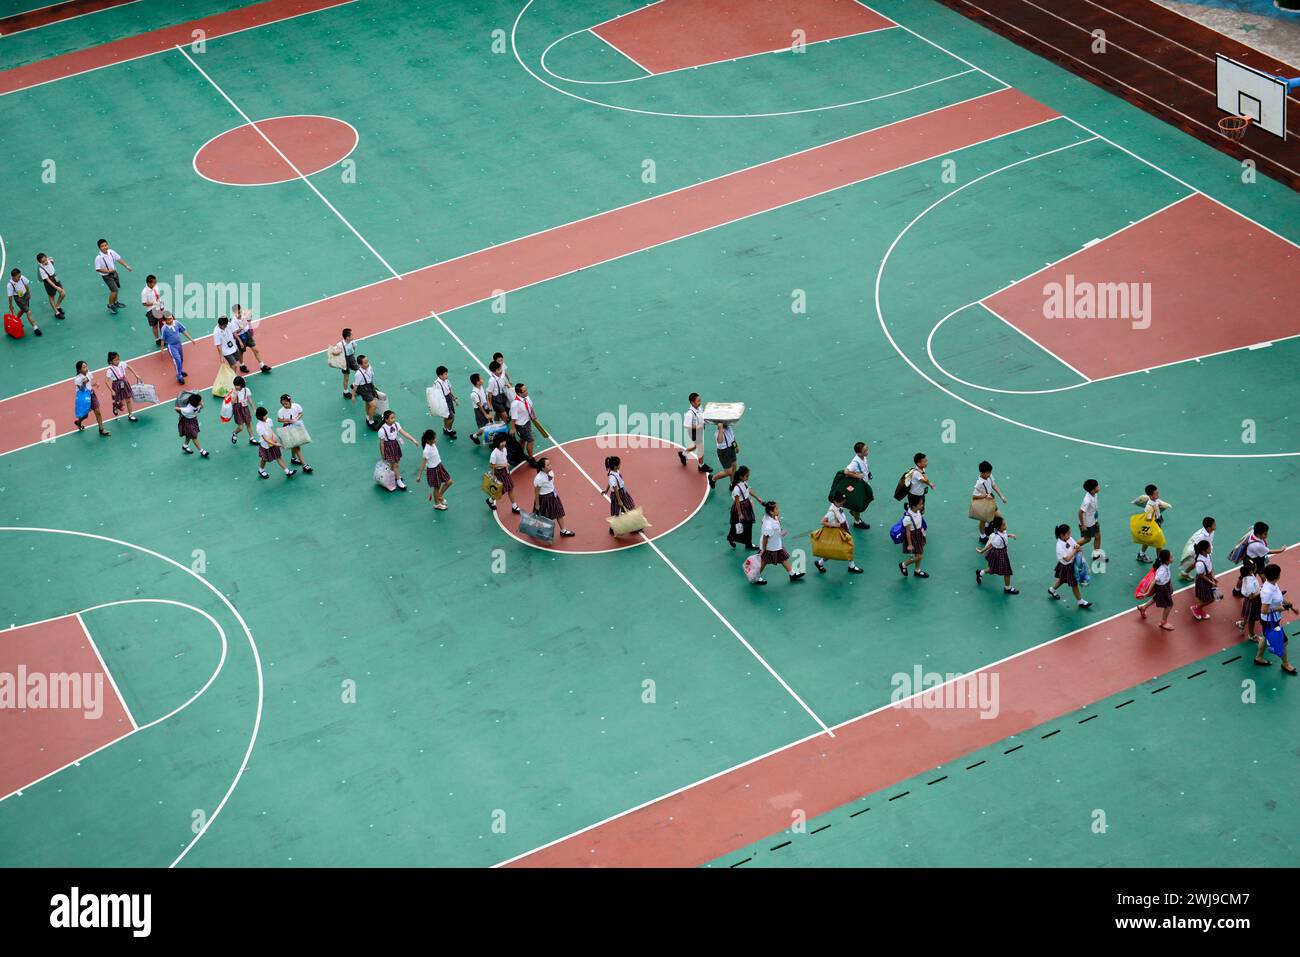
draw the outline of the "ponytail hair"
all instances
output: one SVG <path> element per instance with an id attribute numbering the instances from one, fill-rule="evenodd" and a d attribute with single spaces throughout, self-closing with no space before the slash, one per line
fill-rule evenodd
<path id="1" fill-rule="evenodd" d="M 1063 534 L 1067 534 L 1071 527 L 1067 524 L 1060 524 L 1055 527 L 1055 538 L 1060 539 Z"/>
<path id="2" fill-rule="evenodd" d="M 775 500 L 769 499 L 764 504 L 765 513 L 769 516 L 773 514 L 778 504 Z"/>
<path id="3" fill-rule="evenodd" d="M 621 462 L 620 458 L 617 456 L 607 456 L 604 461 L 604 467 L 607 472 L 612 471 L 616 471 L 620 468 Z"/>

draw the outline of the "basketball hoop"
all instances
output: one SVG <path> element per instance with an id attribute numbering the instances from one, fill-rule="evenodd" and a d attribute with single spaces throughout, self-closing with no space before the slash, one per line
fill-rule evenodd
<path id="1" fill-rule="evenodd" d="M 1252 121 L 1250 116 L 1229 116 L 1218 120 L 1219 131 L 1234 142 L 1241 142 Z"/>

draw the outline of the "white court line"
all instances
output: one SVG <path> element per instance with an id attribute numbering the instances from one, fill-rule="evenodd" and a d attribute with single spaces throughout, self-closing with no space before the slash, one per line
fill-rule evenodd
<path id="1" fill-rule="evenodd" d="M 281 184 L 292 181 L 297 178 L 292 176 L 280 180 L 251 183 L 232 183 L 208 177 L 198 169 L 197 160 L 205 148 L 213 142 L 226 134 L 244 128 L 244 123 L 221 132 L 211 137 L 196 150 L 192 160 L 192 167 L 197 176 L 215 184 L 235 188 L 261 187 Z M 345 154 L 326 165 L 307 174 L 309 176 L 337 166 L 349 157 L 359 144 L 359 131 L 350 123 L 337 117 L 318 114 L 287 114 L 273 117 L 264 117 L 260 122 L 264 123 L 273 120 L 305 118 L 312 119 L 323 119 L 343 124 L 351 130 L 354 136 L 354 142 Z"/>
<path id="2" fill-rule="evenodd" d="M 842 137 L 779 157 L 726 173 L 556 226 L 546 227 L 529 234 L 456 256 L 438 263 L 414 268 L 402 275 L 409 276 L 414 273 L 456 262 L 494 249 L 563 229 L 636 206 L 655 202 L 665 197 L 769 165 L 789 160 L 800 155 L 937 112 L 1004 92 L 996 89 L 952 104 Z M 842 184 L 752 213 L 718 223 L 644 247 L 513 288 L 506 292 L 516 292 L 577 273 L 593 267 L 606 264 L 755 217 L 852 186 L 957 152 L 949 149 L 906 165 L 874 174 L 852 182 Z M 392 280 L 386 278 L 375 281 L 272 314 L 267 319 L 357 292 Z M 962 146 L 959 150 L 975 147 L 1059 120 L 1064 117 L 1054 117 Z M 18 393 L 0 401 L 0 412 L 4 407 L 4 403 L 22 396 L 70 383 L 70 378 Z M 6 451 L 0 451 L 0 457 L 42 445 L 50 444 L 50 440 L 40 440 Z M 425 320 L 421 318 L 392 326 L 366 337 L 384 334 Z M 452 312 L 495 298 L 489 294 L 478 300 L 459 304 Z M 156 354 L 156 350 L 129 360 L 128 364 Z M 139 406 L 140 411 L 165 406 L 169 402 L 162 402 L 152 406 Z M 277 364 L 283 365 L 319 354 L 313 353 Z M 54 436 L 60 438 L 75 434 L 75 429 Z M 261 374 L 256 371 L 247 375 Z M 97 374 L 105 370 L 96 369 Z"/>
<path id="3" fill-rule="evenodd" d="M 246 751 L 232 782 L 212 813 L 193 837 L 168 867 L 174 867 L 181 862 L 198 841 L 208 832 L 226 805 L 248 767 L 260 728 L 264 706 L 265 684 L 260 654 L 253 636 L 245 620 L 230 600 L 209 581 L 182 563 L 149 548 L 100 534 L 63 529 L 20 526 L 0 526 L 0 532 L 32 532 L 65 535 L 96 540 L 118 545 L 144 553 L 176 568 L 198 581 L 218 598 L 239 623 L 249 644 L 257 676 L 257 698 L 256 711 Z M 148 728 L 172 716 L 166 716 L 144 726 Z"/>
<path id="4" fill-rule="evenodd" d="M 1139 94 L 1146 100 L 1151 101 L 1206 130 L 1221 136 L 1222 134 L 1217 128 L 1179 110 L 1172 105 L 1156 98 L 1148 92 L 1124 81 L 1102 70 L 1091 62 L 1076 56 L 983 9 L 970 0 L 961 0 L 967 5 L 1048 47 L 1062 55 Z M 1254 155 L 1262 157 L 1268 162 L 1299 177 L 1300 173 L 1271 157 L 1252 149 L 1248 146 L 1242 147 Z M 1152 167 L 1168 172 L 1151 163 Z M 1206 89 L 1196 84 L 1191 84 L 1200 89 Z"/>
<path id="5" fill-rule="evenodd" d="M 642 532 L 643 541 L 675 574 L 780 685 L 820 727 L 825 734 L 834 737 L 834 733 L 788 683 L 735 627 L 698 589 L 662 551 L 651 539 Z M 567 458 L 573 467 L 608 501 L 607 493 L 569 453 L 562 443 L 553 436 L 554 448 Z M 480 359 L 436 312 L 430 316 L 437 321 L 445 331 L 484 372 L 488 371 L 486 365 Z"/>
<path id="6" fill-rule="evenodd" d="M 99 662 L 101 667 L 130 722 L 133 732 L 139 730 L 139 726 L 134 717 L 125 698 L 115 680 L 102 654 L 98 648 L 80 612 L 73 613 L 85 637 Z"/>
<path id="7" fill-rule="evenodd" d="M 511 44 L 512 52 L 519 66 L 535 80 L 556 92 L 594 106 L 635 114 L 676 118 L 705 119 L 746 119 L 769 118 L 798 115 L 848 107 L 900 95 L 966 74 L 972 70 L 960 72 L 906 89 L 893 91 L 879 96 L 843 103 L 797 110 L 763 113 L 717 114 L 691 114 L 626 107 L 591 99 L 557 86 L 536 73 L 523 59 L 517 46 L 517 32 L 524 15 L 535 0 L 527 0 L 514 22 L 511 32 Z"/>
<path id="8" fill-rule="evenodd" d="M 24 86 L 18 89 L 0 92 L 0 96 L 6 96 L 38 88 L 46 85 L 122 64 L 136 61 L 170 51 L 171 46 L 132 57 L 125 58 L 63 75 L 39 82 Z M 301 17 L 336 9 L 359 1 L 357 0 L 342 0 L 330 6 L 308 11 L 279 19 L 268 21 L 207 37 L 206 42 L 210 43 L 216 40 L 248 31 L 286 22 Z"/>
<path id="9" fill-rule="evenodd" d="M 355 228 L 338 210 L 261 129 L 189 55 L 180 45 L 174 47 L 208 82 L 244 120 L 246 124 L 250 125 L 295 173 L 354 235 L 384 266 L 399 281 L 402 277 Z"/>
<path id="10" fill-rule="evenodd" d="M 821 736 L 813 733 L 685 785 L 606 818 L 495 864 L 494 868 L 503 867 L 712 781 Z M 927 694 L 962 681 L 971 682 L 977 675 L 1093 628 L 1097 628 L 1126 614 L 1134 612 L 1133 606 L 982 666 L 973 672 L 962 673 L 935 686 L 917 691 L 898 701 L 892 701 L 834 725 L 831 730 L 839 730 L 890 709 L 904 707 L 907 702 L 918 699 Z M 1195 587 L 1194 583 L 1175 589 L 1174 595 Z M 1298 543 L 1287 547 L 1287 551 L 1300 546 Z M 1160 676 L 1156 675 L 1143 680 L 1150 681 Z M 1076 711 L 1090 707 L 1086 705 Z"/>
<path id="11" fill-rule="evenodd" d="M 986 305 L 986 310 L 1001 321 L 1009 328 L 1020 335 L 1085 381 L 1083 385 L 1094 381 L 1070 363 L 1009 321 L 1004 317 Z M 927 338 L 927 352 L 929 340 Z"/>
<path id="12" fill-rule="evenodd" d="M 652 1 L 638 8 L 615 16 L 606 20 L 593 25 L 587 29 L 595 30 L 597 28 L 641 12 L 663 1 L 661 0 L 650 0 Z"/>
<path id="13" fill-rule="evenodd" d="M 1000 421 L 1043 435 L 1093 447 L 1143 454 L 1185 458 L 1226 459 L 1250 459 L 1300 457 L 1300 451 L 1265 453 L 1221 453 L 1170 451 L 1132 447 L 1092 440 L 1056 432 L 1014 419 L 984 407 L 952 391 L 921 369 L 901 348 L 888 328 L 881 301 L 881 293 L 884 273 L 894 250 L 913 227 L 936 208 L 968 188 L 1003 172 L 1057 153 L 1105 138 L 1094 136 L 1088 139 L 1030 156 L 984 174 L 961 185 L 933 203 L 909 222 L 890 245 L 882 259 L 876 276 L 874 302 L 880 328 L 895 351 L 917 374 L 946 395 L 974 410 Z"/>
<path id="14" fill-rule="evenodd" d="M 655 73 L 637 61 L 615 44 L 594 32 L 592 28 L 585 28 L 561 37 L 545 48 L 538 62 L 547 74 L 558 80 L 581 85 L 616 85 L 641 82 L 652 77 L 660 77 L 727 63 L 733 63 L 760 56 L 794 52 L 789 46 L 677 68 Z M 546 57 L 553 48 L 576 35 L 591 31 L 599 40 L 618 52 L 646 72 L 647 76 L 610 80 L 582 80 L 557 74 L 547 66 Z M 891 25 L 806 43 L 805 48 L 898 28 Z"/>
<path id="15" fill-rule="evenodd" d="M 179 714 L 205 693 L 223 670 L 228 655 L 228 641 L 224 630 L 213 617 L 202 609 L 184 602 L 168 599 L 137 598 L 104 603 L 86 608 L 72 614 L 77 617 L 89 640 L 90 634 L 81 616 L 93 611 L 110 607 L 135 604 L 162 604 L 186 608 L 206 618 L 216 629 L 221 642 L 221 653 L 216 667 L 205 683 L 186 701 L 163 716 L 141 726 L 137 725 L 127 708 L 128 717 L 132 720 L 132 730 L 84 754 L 8 793 L 0 796 L 0 802 L 14 796 L 20 796 L 30 788 L 136 734 L 149 729 Z M 30 627 L 68 616 L 58 615 L 43 620 L 26 623 L 16 628 Z M 126 709 L 125 701 L 114 682 L 113 686 Z M 95 648 L 106 674 L 110 674 L 105 663 Z M 0 630 L 0 639 L 6 633 Z"/>
<path id="16" fill-rule="evenodd" d="M 0 32 L 0 37 L 12 37 L 24 33 L 50 26 L 60 24 L 96 14 L 118 9 L 134 4 L 140 0 L 126 0 L 111 7 L 107 7 L 33 26 L 10 32 Z M 49 4 L 8 16 L 23 16 L 61 5 L 61 2 Z"/>
<path id="17" fill-rule="evenodd" d="M 644 71 L 649 76 L 654 75 L 654 72 L 634 58 L 632 55 L 611 41 L 595 33 L 594 29 L 590 29 L 578 32 L 590 32 L 612 49 Z M 544 50 L 543 57 L 546 55 Z"/>

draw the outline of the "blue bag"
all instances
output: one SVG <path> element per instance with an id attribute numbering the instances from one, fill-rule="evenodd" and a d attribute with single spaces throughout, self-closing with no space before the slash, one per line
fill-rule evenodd
<path id="1" fill-rule="evenodd" d="M 508 424 L 504 423 L 496 423 L 484 427 L 482 439 L 484 444 L 491 449 L 497 437 L 508 434 L 509 430 Z"/>
<path id="2" fill-rule="evenodd" d="M 520 517 L 519 531 L 524 534 L 543 542 L 552 543 L 555 535 L 555 524 L 554 520 L 535 513 L 523 512 Z"/>
<path id="3" fill-rule="evenodd" d="M 75 394 L 75 418 L 79 420 L 85 418 L 91 409 L 92 393 L 90 389 L 78 390 Z"/>
<path id="4" fill-rule="evenodd" d="M 898 522 L 890 528 L 889 534 L 892 542 L 895 544 L 902 544 L 905 540 L 904 523 L 902 518 Z M 928 529 L 928 524 L 923 516 L 922 523 L 922 530 Z"/>
<path id="5" fill-rule="evenodd" d="M 1090 580 L 1089 567 L 1081 549 L 1075 555 L 1073 563 L 1076 580 L 1079 585 L 1087 585 Z"/>
<path id="6" fill-rule="evenodd" d="M 1277 621 L 1271 621 L 1267 619 L 1263 620 L 1264 630 L 1263 634 L 1270 652 L 1279 657 L 1283 656 L 1287 639 L 1279 616 Z"/>

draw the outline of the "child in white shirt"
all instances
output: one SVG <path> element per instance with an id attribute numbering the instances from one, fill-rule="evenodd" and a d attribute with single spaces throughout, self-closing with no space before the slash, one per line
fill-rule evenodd
<path id="1" fill-rule="evenodd" d="M 277 419 L 282 428 L 303 425 L 305 430 L 303 419 L 304 413 L 301 405 L 293 401 L 289 394 L 283 394 L 280 398 L 280 408 L 277 412 Z M 312 474 L 313 468 L 305 462 L 302 453 L 302 445 L 291 448 L 291 461 L 300 467 L 305 474 Z"/>
<path id="2" fill-rule="evenodd" d="M 1061 584 L 1068 584 L 1071 588 L 1080 609 L 1091 607 L 1092 602 L 1082 599 L 1074 570 L 1074 557 L 1080 546 L 1070 535 L 1070 527 L 1067 523 L 1056 526 L 1056 553 L 1057 561 L 1054 573 L 1054 581 L 1047 591 L 1054 600 L 1062 600 L 1057 590 Z"/>
<path id="3" fill-rule="evenodd" d="M 752 584 L 760 586 L 769 584 L 762 576 L 763 569 L 769 565 L 780 565 L 785 568 L 792 583 L 801 580 L 806 573 L 792 571 L 788 552 L 783 547 L 784 530 L 781 525 L 779 507 L 776 501 L 770 500 L 764 504 L 765 515 L 761 526 L 760 565 L 758 577 L 753 580 Z"/>
<path id="4" fill-rule="evenodd" d="M 1158 552 L 1154 566 L 1155 576 L 1150 599 L 1137 608 L 1139 616 L 1145 619 L 1148 607 L 1154 606 L 1163 610 L 1159 626 L 1162 630 L 1171 631 L 1175 629 L 1167 623 L 1173 608 L 1173 590 L 1171 576 L 1172 553 L 1167 549 L 1163 549 Z"/>

